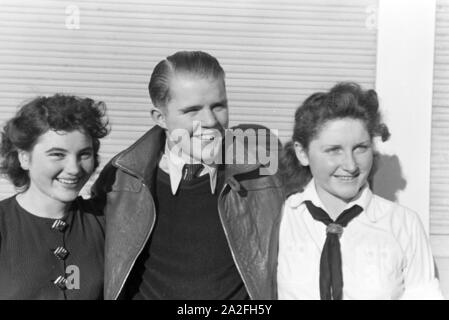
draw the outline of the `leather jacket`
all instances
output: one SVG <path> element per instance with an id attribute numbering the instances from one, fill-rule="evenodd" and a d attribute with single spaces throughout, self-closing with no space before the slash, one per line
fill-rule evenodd
<path id="1" fill-rule="evenodd" d="M 103 209 L 106 219 L 104 299 L 119 299 L 129 275 L 137 259 L 151 235 L 156 218 L 155 204 L 150 190 L 166 138 L 163 128 L 155 126 L 131 146 L 113 158 L 105 167 L 92 188 L 92 196 Z M 276 295 L 273 277 L 275 273 L 273 269 L 275 257 L 268 258 L 277 251 L 270 248 L 270 236 L 274 232 L 273 227 L 278 219 L 284 199 L 284 193 L 279 175 L 259 175 L 260 164 L 225 164 L 225 182 L 218 199 L 218 209 L 224 232 L 228 242 L 233 259 L 251 299 L 274 299 Z M 247 152 L 252 152 L 247 146 Z"/>

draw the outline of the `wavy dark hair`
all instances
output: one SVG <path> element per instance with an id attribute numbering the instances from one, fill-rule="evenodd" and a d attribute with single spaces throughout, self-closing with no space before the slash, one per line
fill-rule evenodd
<path id="1" fill-rule="evenodd" d="M 72 132 L 70 131 L 78 130 L 86 134 L 92 138 L 94 153 L 94 165 L 96 169 L 99 164 L 98 155 L 98 151 L 100 147 L 100 139 L 106 136 L 109 132 L 108 121 L 105 115 L 106 107 L 103 102 L 97 102 L 89 98 L 82 98 L 70 95 L 57 94 L 49 97 L 38 97 L 25 104 L 17 111 L 16 115 L 5 124 L 1 135 L 1 139 L 0 154 L 1 158 L 0 165 L 0 172 L 7 177 L 17 188 L 26 190 L 29 186 L 30 182 L 28 171 L 23 170 L 18 159 L 18 150 L 31 151 L 40 136 L 50 130 Z"/>
<path id="2" fill-rule="evenodd" d="M 349 118 L 362 120 L 365 124 L 371 139 L 377 136 L 381 137 L 382 141 L 386 141 L 390 135 L 389 131 L 386 125 L 382 123 L 377 94 L 374 90 L 363 90 L 359 84 L 351 82 L 344 82 L 336 84 L 329 92 L 321 92 L 315 93 L 308 97 L 300 107 L 295 111 L 295 122 L 293 132 L 292 140 L 286 143 L 281 156 L 280 167 L 281 173 L 283 177 L 287 195 L 303 191 L 304 188 L 311 179 L 312 175 L 308 166 L 302 166 L 296 156 L 294 148 L 294 142 L 298 142 L 307 150 L 311 141 L 315 138 L 327 121 L 335 119 Z"/>

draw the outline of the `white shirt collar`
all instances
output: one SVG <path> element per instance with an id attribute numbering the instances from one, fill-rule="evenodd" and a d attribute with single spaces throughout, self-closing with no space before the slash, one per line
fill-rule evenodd
<path id="1" fill-rule="evenodd" d="M 356 202 L 367 206 L 360 216 L 348 225 L 340 240 L 342 257 L 344 286 L 342 299 L 441 299 L 442 295 L 434 272 L 435 268 L 429 243 L 418 215 L 410 210 L 397 204 L 372 194 L 370 201 L 369 187 L 367 185 Z M 309 213 L 305 205 L 301 204 L 305 191 L 289 197 L 290 206 L 296 203 L 296 207 L 285 206 L 280 226 L 277 274 L 278 292 L 278 299 L 320 299 L 318 282 L 319 276 L 319 265 L 326 236 L 326 228 L 324 224 L 314 219 Z M 313 199 L 314 190 L 309 190 L 304 198 Z M 377 220 L 372 221 L 370 216 Z"/>
<path id="2" fill-rule="evenodd" d="M 174 152 L 171 152 L 168 146 L 168 143 L 166 142 L 163 154 L 159 163 L 159 168 L 161 169 L 169 175 L 172 194 L 176 194 L 182 179 L 182 172 L 184 165 L 186 162 L 184 159 Z M 207 174 L 209 174 L 210 180 L 211 193 L 214 194 L 216 189 L 217 179 L 217 167 L 209 165 L 203 163 L 203 169 L 200 174 L 200 176 Z"/>
<path id="3" fill-rule="evenodd" d="M 291 208 L 297 207 L 303 203 L 308 200 L 312 202 L 316 206 L 321 208 L 326 211 L 326 209 L 319 196 L 317 192 L 314 179 L 312 179 L 305 188 L 303 192 L 295 194 L 290 197 L 288 203 Z M 360 196 L 355 200 L 348 203 L 347 204 L 344 209 L 345 210 L 355 205 L 359 205 L 363 210 L 363 212 L 369 216 L 370 220 L 375 221 L 376 219 L 371 210 L 367 210 L 373 195 L 367 183 L 362 189 Z"/>

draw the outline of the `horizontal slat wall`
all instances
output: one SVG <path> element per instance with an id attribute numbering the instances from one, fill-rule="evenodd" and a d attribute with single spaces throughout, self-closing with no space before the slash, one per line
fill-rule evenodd
<path id="1" fill-rule="evenodd" d="M 435 47 L 434 86 L 432 116 L 432 128 L 430 198 L 430 228 L 432 247 L 434 253 L 440 276 L 441 287 L 446 298 L 449 298 L 449 0 L 437 0 Z"/>
<path id="2" fill-rule="evenodd" d="M 447 243 L 446 256 L 449 257 L 449 0 L 437 1 L 436 24 L 435 53 L 434 82 L 434 89 L 432 115 L 432 142 L 431 165 L 431 188 L 430 192 L 431 206 L 431 228 L 430 230 L 432 235 L 447 235 Z"/>
<path id="3" fill-rule="evenodd" d="M 246 122 L 259 123 L 278 130 L 283 142 L 291 134 L 294 109 L 304 98 L 315 91 L 327 89 L 337 81 L 354 80 L 368 87 L 374 87 L 376 51 L 376 31 L 373 24 L 373 9 L 377 4 L 377 0 L 299 0 L 205 1 L 136 0 L 126 2 L 109 0 L 93 1 L 0 0 L 0 123 L 10 117 L 20 102 L 33 96 L 63 92 L 87 96 L 106 101 L 113 131 L 103 142 L 101 152 L 103 164 L 112 156 L 130 144 L 152 125 L 149 112 L 151 104 L 147 92 L 147 85 L 153 66 L 166 56 L 178 50 L 202 50 L 210 52 L 219 59 L 227 74 L 228 97 L 230 101 L 231 124 Z M 77 5 L 80 11 L 80 29 L 71 30 L 65 27 L 67 5 Z M 0 199 L 12 193 L 12 188 L 3 181 L 0 185 Z"/>

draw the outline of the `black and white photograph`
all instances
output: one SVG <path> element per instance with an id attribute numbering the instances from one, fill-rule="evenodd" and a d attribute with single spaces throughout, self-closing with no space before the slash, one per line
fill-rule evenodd
<path id="1" fill-rule="evenodd" d="M 446 300 L 449 296 L 449 0 L 72 0 L 0 0 L 0 300 L 176 300 L 175 315 L 205 318 L 243 316 L 270 317 L 277 312 L 275 300 Z M 223 301 L 196 307 L 194 301 Z"/>

